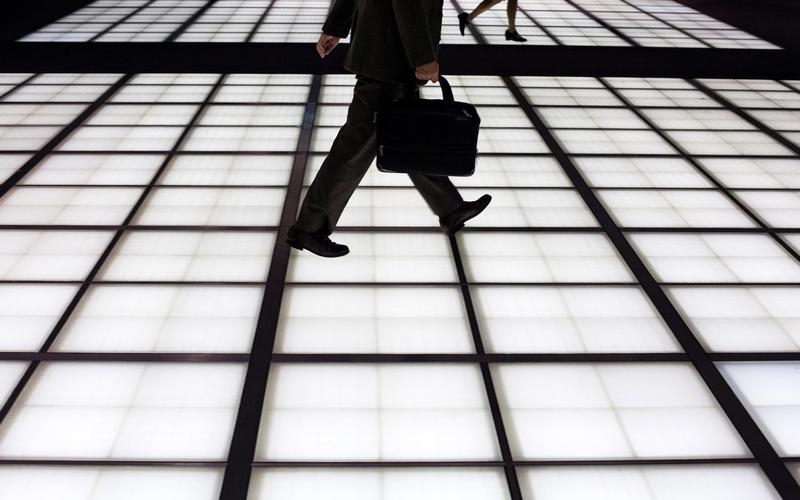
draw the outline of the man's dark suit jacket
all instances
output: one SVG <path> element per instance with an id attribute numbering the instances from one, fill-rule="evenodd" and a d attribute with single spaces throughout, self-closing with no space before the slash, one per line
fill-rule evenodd
<path id="1" fill-rule="evenodd" d="M 391 82 L 407 82 L 414 79 L 414 68 L 434 61 L 437 55 L 441 32 L 443 0 L 336 0 L 323 27 L 323 33 L 346 39 L 352 28 L 352 36 L 349 50 L 344 66 L 349 71 L 376 79 Z"/>

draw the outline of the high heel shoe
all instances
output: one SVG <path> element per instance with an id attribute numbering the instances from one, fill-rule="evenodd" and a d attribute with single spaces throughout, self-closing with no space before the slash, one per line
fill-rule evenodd
<path id="1" fill-rule="evenodd" d="M 468 15 L 466 12 L 461 12 L 463 13 L 458 14 L 459 25 L 459 29 L 462 36 L 466 35 L 465 34 L 465 29 L 468 24 L 469 26 Z"/>
<path id="2" fill-rule="evenodd" d="M 505 34 L 505 38 L 506 40 L 510 40 L 518 42 L 524 42 L 528 40 L 517 33 L 519 32 L 508 30 L 506 30 Z"/>

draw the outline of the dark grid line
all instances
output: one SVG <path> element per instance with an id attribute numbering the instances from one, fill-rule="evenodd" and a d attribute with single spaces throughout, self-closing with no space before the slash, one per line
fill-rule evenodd
<path id="1" fill-rule="evenodd" d="M 249 32 L 244 42 L 251 42 L 253 38 L 257 33 L 259 28 L 264 21 L 267 16 L 277 0 L 268 0 L 268 3 L 264 10 Z"/>
<path id="2" fill-rule="evenodd" d="M 128 20 L 132 17 L 153 4 L 157 0 L 149 0 L 144 4 L 135 9 L 127 15 L 116 21 L 91 37 L 87 42 L 95 42 L 97 39 L 111 31 Z"/>
<path id="3" fill-rule="evenodd" d="M 260 189 L 285 189 L 287 185 L 279 184 L 157 184 L 156 189 L 223 189 L 237 190 Z M 719 191 L 714 187 L 692 186 L 619 186 L 601 185 L 592 187 L 596 190 L 621 191 L 674 191 L 715 192 Z M 56 183 L 52 184 L 32 183 L 24 183 L 15 186 L 21 188 L 43 188 L 106 189 L 129 189 L 144 188 L 148 184 L 70 184 Z M 574 191 L 574 187 L 561 185 L 543 186 L 532 185 L 528 186 L 492 185 L 481 186 L 463 185 L 463 189 L 477 189 L 488 188 L 498 191 Z M 731 190 L 745 192 L 798 192 L 800 188 L 784 187 L 780 188 L 772 187 L 736 187 Z M 377 191 L 386 190 L 411 190 L 414 186 L 381 184 L 381 185 L 364 186 L 364 188 Z M 95 226 L 66 225 L 66 227 L 97 227 Z M 485 227 L 473 227 L 468 230 L 483 230 Z M 760 228 L 750 228 L 761 232 L 765 231 Z M 263 227 L 261 226 L 237 226 L 241 227 Z M 262 226 L 272 229 L 276 226 Z M 11 225 L 0 225 L 0 227 L 15 226 Z M 555 226 L 554 230 L 564 229 Z M 681 230 L 684 228 L 673 228 L 673 230 Z M 628 158 L 624 154 L 619 157 Z M 733 228 L 734 233 L 739 229 Z M 792 230 L 788 228 L 780 231 Z M 303 185 L 308 188 L 308 183 Z M 536 228 L 526 228 L 535 230 Z M 648 228 L 639 228 L 643 230 Z M 725 228 L 716 228 L 721 230 Z"/>
<path id="4" fill-rule="evenodd" d="M 109 258 L 116 245 L 121 239 L 124 234 L 124 230 L 118 230 L 113 237 L 62 314 L 44 342 L 39 348 L 39 352 L 47 352 L 50 348 L 88 290 L 91 283 Z M 38 368 L 40 361 L 33 361 L 18 382 L 0 411 L 0 426 L 12 409 L 14 404 L 18 399 Z M 138 210 L 142 206 L 152 187 L 164 171 L 172 157 L 168 155 L 164 160 L 161 166 L 151 180 L 149 187 L 142 192 L 136 203 L 131 209 L 125 221 L 126 224 L 133 220 Z M 129 74 L 124 77 L 114 86 L 103 95 L 110 96 L 133 76 Z M 191 121 L 174 145 L 173 150 L 177 149 L 188 135 L 190 129 Z M 210 100 L 222 81 L 221 75 L 216 84 L 206 97 L 206 103 Z M 204 106 L 199 106 L 191 122 L 196 121 L 203 112 Z M 83 118 L 88 118 L 100 105 L 102 101 L 98 100 L 95 107 Z"/>
<path id="5" fill-rule="evenodd" d="M 54 136 L 43 146 L 37 150 L 32 150 L 33 156 L 30 158 L 0 185 L 0 199 L 16 184 L 43 160 L 49 154 L 71 134 L 83 124 L 121 88 L 133 77 L 129 74 L 122 77 L 113 84 L 108 87 L 103 93 L 92 102 L 75 118 L 68 124 L 62 127 L 60 131 Z M 12 151 L 6 151 L 7 154 Z M 82 105 L 86 105 L 85 101 Z"/>
<path id="6" fill-rule="evenodd" d="M 253 461 L 253 468 L 329 468 L 333 469 L 368 468 L 384 469 L 395 468 L 449 468 L 453 467 L 468 468 L 502 467 L 507 466 L 528 467 L 580 466 L 603 467 L 648 465 L 655 466 L 747 464 L 757 464 L 754 458 L 734 458 L 638 459 L 561 460 L 526 460 L 509 463 L 497 460 L 467 461 L 323 461 L 316 462 L 296 461 Z M 201 460 L 183 460 L 179 461 L 159 460 L 129 460 L 111 459 L 107 460 L 55 459 L 28 459 L 0 458 L 0 465 L 41 466 L 135 467 L 140 466 L 182 468 L 206 467 L 217 468 L 225 465 L 225 461 Z M 783 457 L 786 462 L 800 462 L 800 457 Z"/>
<path id="7" fill-rule="evenodd" d="M 366 363 L 370 364 L 383 363 L 486 364 L 507 363 L 667 363 L 690 362 L 689 356 L 681 352 L 566 352 L 544 353 L 527 352 L 511 353 L 462 353 L 458 354 L 442 353 L 421 354 L 417 353 L 274 353 L 270 355 L 271 363 L 285 363 L 289 364 L 308 363 L 314 364 L 329 363 Z M 164 352 L 56 351 L 41 352 L 29 351 L 2 351 L 0 355 L 0 361 L 96 362 L 169 363 L 235 363 L 248 362 L 251 354 L 239 352 Z M 774 351 L 762 352 L 748 351 L 734 352 L 714 351 L 708 353 L 710 359 L 715 362 L 732 361 L 800 361 L 800 351 Z"/>
<path id="8" fill-rule="evenodd" d="M 44 224 L 0 224 L 0 230 L 50 230 L 83 232 L 88 231 L 110 231 L 119 230 L 148 232 L 273 232 L 279 229 L 279 226 L 269 225 L 261 226 L 239 225 L 151 225 L 143 224 L 139 225 L 125 224 L 116 225 Z M 737 227 L 642 227 L 617 225 L 620 229 L 627 233 L 722 234 L 746 234 L 767 235 L 800 234 L 800 227 L 779 228 Z M 580 233 L 602 233 L 603 229 L 598 226 L 481 226 L 465 229 L 467 233 L 497 232 L 520 233 Z M 435 226 L 350 226 L 342 225 L 338 227 L 342 232 L 357 233 L 427 233 L 440 234 L 440 229 Z"/>
<path id="9" fill-rule="evenodd" d="M 496 436 L 503 461 L 510 464 L 513 460 L 511 449 L 497 394 L 488 362 L 482 361 L 479 365 L 486 395 L 488 401 Z M 459 249 L 457 240 L 454 235 L 449 235 L 449 243 L 457 272 L 462 296 L 466 310 L 475 351 L 478 356 L 486 355 L 475 310 L 464 266 Z M 513 465 L 505 465 L 504 471 L 511 500 L 522 500 L 522 494 L 517 474 Z"/>
<path id="10" fill-rule="evenodd" d="M 289 227 L 294 221 L 299 204 L 308 156 L 307 149 L 311 141 L 322 77 L 317 74 L 312 81 L 291 175 L 287 190 L 281 221 L 272 256 L 266 286 L 255 333 L 235 426 L 219 500 L 243 500 L 247 498 L 254 455 L 265 397 L 272 354 L 277 330 L 291 249 L 284 241 Z"/>
<path id="11" fill-rule="evenodd" d="M 684 160 L 691 164 L 699 173 L 720 190 L 720 192 L 761 228 L 766 230 L 770 237 L 774 241 L 796 260 L 800 262 L 800 254 L 783 238 L 778 233 L 769 231 L 770 227 L 747 205 L 702 165 L 682 145 L 663 130 L 648 116 L 631 103 L 628 98 L 611 85 L 603 78 L 599 78 L 606 88 L 629 107 L 632 112 L 643 121 L 663 140 L 682 155 Z"/>
<path id="12" fill-rule="evenodd" d="M 661 352 L 565 353 L 485 353 L 481 345 L 481 352 L 456 354 L 444 353 L 419 354 L 409 353 L 274 353 L 269 356 L 273 363 L 286 363 L 290 364 L 305 363 L 444 363 L 465 364 L 512 363 L 617 363 L 621 362 L 642 363 L 664 363 L 685 362 L 689 360 L 686 354 L 678 352 Z M 179 352 L 94 352 L 72 351 L 44 352 L 5 351 L 0 354 L 0 361 L 8 361 L 35 360 L 56 362 L 60 361 L 107 362 L 167 362 L 226 363 L 248 361 L 249 353 L 201 353 Z M 746 353 L 748 357 L 762 358 L 772 353 Z M 726 359 L 737 358 L 739 353 L 723 353 Z M 792 352 L 783 354 L 798 357 L 800 353 Z M 474 312 L 470 315 L 470 321 L 477 321 Z M 508 450 L 508 439 L 504 445 Z M 495 397 L 495 405 L 499 408 Z"/>
<path id="13" fill-rule="evenodd" d="M 774 487 L 785 500 L 789 500 L 800 495 L 800 487 L 786 467 L 768 440 L 724 378 L 680 314 L 614 221 L 555 138 L 550 132 L 542 119 L 509 77 L 505 80 L 523 108 L 578 190 L 584 200 L 603 227 L 612 243 L 628 266 L 690 359 L 697 372 L 716 399 Z"/>
<path id="14" fill-rule="evenodd" d="M 207 0 L 205 5 L 196 11 L 175 30 L 165 39 L 164 39 L 162 43 L 167 43 L 176 41 L 179 36 L 181 35 L 210 8 L 219 0 Z"/>

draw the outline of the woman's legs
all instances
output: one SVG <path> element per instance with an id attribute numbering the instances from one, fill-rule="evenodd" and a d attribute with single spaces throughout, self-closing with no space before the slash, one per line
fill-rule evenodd
<path id="1" fill-rule="evenodd" d="M 484 12 L 488 10 L 494 6 L 502 0 L 482 0 L 480 4 L 467 16 L 467 20 L 470 22 L 475 18 Z"/>
<path id="2" fill-rule="evenodd" d="M 508 0 L 507 5 L 508 30 L 514 32 L 516 31 L 515 22 L 516 15 L 518 2 L 517 0 Z"/>

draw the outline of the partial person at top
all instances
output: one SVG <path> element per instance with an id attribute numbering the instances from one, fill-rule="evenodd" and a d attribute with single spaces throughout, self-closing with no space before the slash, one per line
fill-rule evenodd
<path id="1" fill-rule="evenodd" d="M 478 16 L 492 8 L 504 0 L 484 0 L 470 13 L 463 12 L 458 15 L 460 33 L 463 37 L 465 34 L 465 28 Z M 505 33 L 505 39 L 517 42 L 524 42 L 528 40 L 521 36 L 516 30 L 515 22 L 518 5 L 518 0 L 508 0 L 507 5 L 507 9 L 508 27 Z"/>

